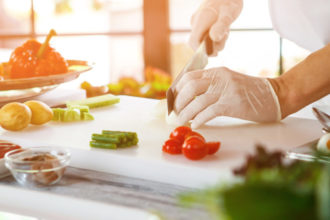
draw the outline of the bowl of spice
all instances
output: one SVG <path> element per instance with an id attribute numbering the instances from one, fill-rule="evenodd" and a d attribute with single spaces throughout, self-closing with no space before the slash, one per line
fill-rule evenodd
<path id="1" fill-rule="evenodd" d="M 70 154 L 69 150 L 61 148 L 41 147 L 36 147 L 32 148 L 24 149 L 19 149 L 8 152 L 5 156 L 5 166 L 9 169 L 13 176 L 21 185 L 28 186 L 44 186 L 51 185 L 55 184 L 60 181 L 65 171 L 65 168 L 69 165 L 70 159 Z"/>

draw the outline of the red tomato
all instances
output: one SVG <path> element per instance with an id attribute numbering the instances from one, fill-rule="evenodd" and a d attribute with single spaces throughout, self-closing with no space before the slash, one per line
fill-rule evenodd
<path id="1" fill-rule="evenodd" d="M 20 149 L 21 147 L 12 143 L 8 142 L 7 142 L 0 140 L 0 159 L 2 159 L 7 152 L 17 149 Z"/>
<path id="2" fill-rule="evenodd" d="M 177 139 L 171 138 L 167 140 L 164 144 L 162 148 L 163 152 L 165 152 L 171 154 L 181 154 L 182 152 L 182 145 Z"/>
<path id="3" fill-rule="evenodd" d="M 193 131 L 191 129 L 190 127 L 183 126 L 179 126 L 181 127 L 178 127 L 174 130 L 171 132 L 170 137 L 171 138 L 176 139 L 182 144 L 184 142 L 186 134 Z"/>
<path id="4" fill-rule="evenodd" d="M 182 149 L 183 154 L 189 159 L 194 160 L 199 160 L 206 156 L 208 153 L 208 149 L 203 140 L 199 137 L 195 136 L 190 136 L 192 137 L 188 137 L 184 142 Z"/>
<path id="5" fill-rule="evenodd" d="M 194 131 L 190 131 L 192 132 L 188 132 L 185 136 L 185 140 L 186 139 L 192 136 L 196 136 L 200 138 L 201 138 L 201 141 L 202 139 L 205 143 L 205 138 L 199 133 Z"/>
<path id="6" fill-rule="evenodd" d="M 208 154 L 214 154 L 219 150 L 221 143 L 219 142 L 207 142 L 206 145 L 208 149 Z"/>

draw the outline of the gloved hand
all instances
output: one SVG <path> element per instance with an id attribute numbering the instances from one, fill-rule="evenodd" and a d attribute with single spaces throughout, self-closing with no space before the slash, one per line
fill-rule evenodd
<path id="1" fill-rule="evenodd" d="M 213 42 L 213 54 L 210 56 L 216 56 L 218 52 L 223 49 L 226 41 L 228 37 L 229 31 L 230 26 L 234 20 L 238 17 L 242 9 L 243 5 L 242 0 L 204 0 L 204 1 L 197 11 L 193 15 L 191 21 L 192 29 L 189 42 L 193 49 L 196 50 L 202 41 L 205 35 L 209 32 L 210 37 Z"/>
<path id="2" fill-rule="evenodd" d="M 270 82 L 265 78 L 254 77 L 241 74 L 224 67 L 205 70 L 200 70 L 186 73 L 180 80 L 174 88 L 175 93 L 174 110 L 178 115 L 178 119 L 182 125 L 193 119 L 191 127 L 195 129 L 210 120 L 218 116 L 227 116 L 234 117 L 257 122 L 273 122 L 281 120 L 281 112 L 278 98 Z"/>

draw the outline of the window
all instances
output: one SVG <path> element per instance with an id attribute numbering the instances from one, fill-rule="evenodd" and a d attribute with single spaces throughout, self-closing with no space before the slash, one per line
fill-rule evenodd
<path id="1" fill-rule="evenodd" d="M 226 66 L 237 71 L 252 75 L 273 77 L 286 70 L 307 56 L 308 52 L 300 48 L 293 43 L 287 41 L 283 41 L 276 32 L 272 29 L 272 25 L 268 7 L 268 1 L 244 0 L 244 6 L 242 12 L 238 18 L 231 26 L 232 30 L 225 46 L 225 50 L 221 51 L 216 58 L 210 58 L 208 67 Z M 190 0 L 188 5 L 186 0 L 170 0 L 170 27 L 172 31 L 171 40 L 172 54 L 172 73 L 178 73 L 184 64 L 189 58 L 192 52 L 186 43 L 188 41 L 190 24 L 190 18 L 194 11 L 196 11 L 202 0 Z"/>
<path id="2" fill-rule="evenodd" d="M 102 0 L 0 0 L 0 12 L 0 47 L 9 49 L 6 51 L 2 50 L 1 60 L 8 60 L 11 49 L 16 47 L 30 37 L 35 35 L 41 41 L 43 41 L 50 28 L 54 28 L 57 32 L 59 36 L 52 39 L 51 43 L 65 58 L 86 60 L 95 62 L 95 66 L 92 71 L 82 75 L 78 81 L 88 80 L 93 84 L 104 84 L 104 82 L 116 81 L 122 75 L 129 76 L 133 76 L 140 80 L 142 80 L 144 66 L 143 61 L 143 25 L 142 0 L 114 0 L 110 1 Z"/>
<path id="3" fill-rule="evenodd" d="M 35 36 L 42 41 L 50 28 L 54 28 L 60 35 L 50 43 L 67 58 L 94 61 L 96 64 L 94 69 L 80 77 L 76 84 L 86 80 L 98 85 L 116 81 L 123 76 L 130 76 L 142 81 L 144 77 L 143 72 L 146 65 L 150 65 L 161 68 L 175 75 L 179 73 L 186 61 L 190 58 L 192 51 L 187 44 L 190 28 L 190 17 L 203 0 L 70 0 L 0 0 L 0 57 L 1 61 L 7 60 L 11 50 L 31 36 Z M 305 57 L 309 53 L 290 42 L 283 41 L 272 28 L 268 7 L 268 1 L 244 0 L 244 8 L 240 16 L 234 23 L 225 48 L 216 58 L 210 58 L 208 67 L 223 66 L 252 75 L 269 76 L 276 76 L 279 72 L 283 72 Z"/>

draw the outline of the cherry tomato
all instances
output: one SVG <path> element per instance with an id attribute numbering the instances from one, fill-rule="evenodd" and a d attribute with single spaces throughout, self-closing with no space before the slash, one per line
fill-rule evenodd
<path id="1" fill-rule="evenodd" d="M 181 127 L 177 127 L 175 130 L 174 129 L 170 135 L 170 138 L 176 139 L 182 144 L 184 142 L 186 134 L 193 131 L 191 129 L 190 127 L 183 126 L 179 126 Z"/>
<path id="2" fill-rule="evenodd" d="M 199 160 L 206 156 L 208 153 L 208 149 L 203 140 L 199 137 L 195 136 L 190 136 L 192 137 L 188 137 L 184 142 L 182 149 L 183 154 L 189 159 L 194 160 Z"/>
<path id="3" fill-rule="evenodd" d="M 186 139 L 192 136 L 196 136 L 200 138 L 201 138 L 201 141 L 202 139 L 205 143 L 205 138 L 199 133 L 194 131 L 190 131 L 192 132 L 188 132 L 185 136 L 185 140 Z"/>
<path id="4" fill-rule="evenodd" d="M 221 143 L 219 142 L 207 142 L 206 145 L 208 149 L 208 154 L 214 154 L 219 150 L 220 146 Z"/>
<path id="5" fill-rule="evenodd" d="M 21 147 L 12 143 L 3 141 L 0 140 L 0 159 L 4 157 L 4 155 L 8 152 L 16 149 L 20 149 Z"/>
<path id="6" fill-rule="evenodd" d="M 182 152 L 182 145 L 177 139 L 171 138 L 167 140 L 164 144 L 162 148 L 163 152 L 165 152 L 171 154 L 181 154 Z"/>

